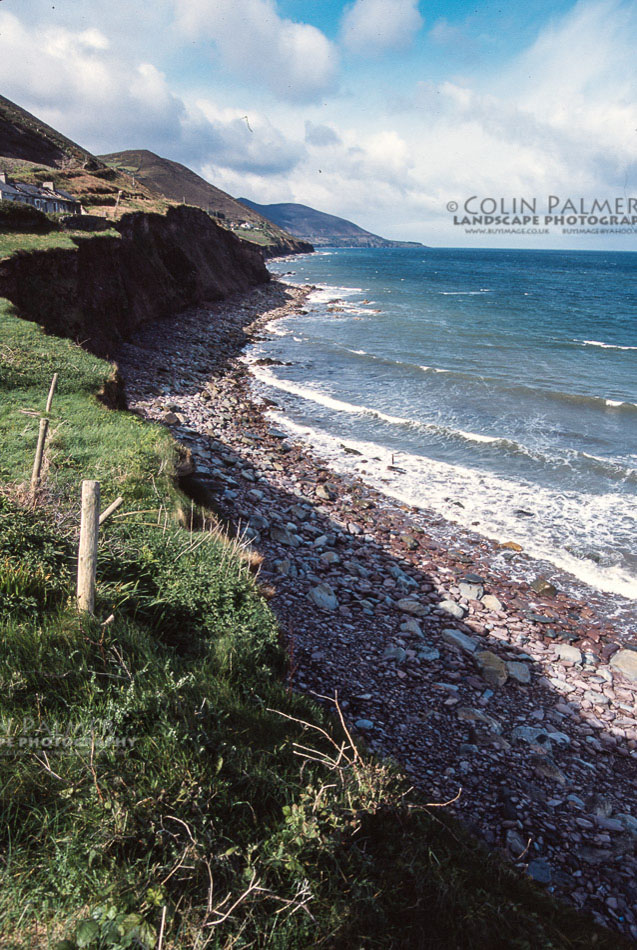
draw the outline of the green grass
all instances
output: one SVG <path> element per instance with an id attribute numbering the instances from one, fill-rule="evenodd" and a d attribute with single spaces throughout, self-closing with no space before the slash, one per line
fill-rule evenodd
<path id="1" fill-rule="evenodd" d="M 180 527 L 174 513 L 180 502 L 172 477 L 176 452 L 167 431 L 106 407 L 96 398 L 113 367 L 18 318 L 6 302 L 0 309 L 0 510 L 0 938 L 2 948 L 87 947 L 93 949 L 156 946 L 163 908 L 166 920 L 163 948 L 412 948 L 618 948 L 617 936 L 599 933 L 583 918 L 552 903 L 537 887 L 515 875 L 412 793 L 394 768 L 356 753 L 339 723 L 285 687 L 286 662 L 275 621 L 241 550 L 217 532 L 192 533 Z M 124 517 L 114 517 L 101 531 L 95 618 L 78 617 L 73 605 L 79 483 L 84 476 L 100 479 L 104 502 L 122 493 Z M 52 372 L 61 374 L 53 409 L 43 508 L 33 512 L 15 502 L 30 471 L 38 420 L 20 410 L 42 411 Z"/>
<path id="2" fill-rule="evenodd" d="M 109 229 L 106 231 L 94 233 L 77 231 L 53 231 L 47 234 L 27 233 L 14 233 L 0 232 L 0 260 L 8 258 L 18 251 L 41 251 L 59 248 L 68 249 L 76 249 L 78 240 L 95 240 L 105 237 L 120 237 L 120 233 L 113 229 Z"/>
<path id="3" fill-rule="evenodd" d="M 273 243 L 275 243 L 273 237 L 264 232 L 239 228 L 237 228 L 232 231 L 243 240 L 262 246 L 267 246 Z"/>

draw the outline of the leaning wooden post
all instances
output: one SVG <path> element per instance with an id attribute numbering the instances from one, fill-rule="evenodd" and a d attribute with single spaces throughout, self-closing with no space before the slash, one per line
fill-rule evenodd
<path id="1" fill-rule="evenodd" d="M 119 496 L 115 501 L 111 503 L 99 517 L 99 526 L 101 526 L 108 518 L 112 514 L 118 509 L 123 502 L 123 497 Z"/>
<path id="2" fill-rule="evenodd" d="M 47 399 L 45 412 L 48 414 L 50 412 L 53 398 L 57 384 L 58 380 L 58 373 L 56 372 L 53 376 L 49 392 Z"/>
<path id="3" fill-rule="evenodd" d="M 82 483 L 82 504 L 77 583 L 77 604 L 80 611 L 92 614 L 94 609 L 99 525 L 100 491 L 99 482 L 85 479 Z"/>
<path id="4" fill-rule="evenodd" d="M 39 486 L 44 448 L 48 430 L 48 419 L 41 417 L 40 422 L 37 447 L 32 473 L 30 487 L 33 494 Z"/>

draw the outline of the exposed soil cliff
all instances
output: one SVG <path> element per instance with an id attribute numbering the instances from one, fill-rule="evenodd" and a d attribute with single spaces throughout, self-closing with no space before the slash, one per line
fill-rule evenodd
<path id="1" fill-rule="evenodd" d="M 308 242 L 291 238 L 281 238 L 278 243 L 267 245 L 261 247 L 262 252 L 265 259 L 269 259 L 297 254 L 305 254 L 314 252 L 314 248 L 312 244 Z"/>
<path id="2" fill-rule="evenodd" d="M 0 294 L 14 302 L 23 317 L 36 321 L 51 332 L 76 339 L 98 355 L 111 356 L 121 342 L 143 323 L 175 313 L 193 304 L 220 299 L 270 279 L 260 251 L 246 244 L 214 223 L 206 213 L 194 208 L 181 206 L 169 210 L 166 216 L 138 213 L 127 215 L 116 226 L 122 237 L 98 237 L 79 239 L 77 249 L 19 252 L 0 264 Z"/>

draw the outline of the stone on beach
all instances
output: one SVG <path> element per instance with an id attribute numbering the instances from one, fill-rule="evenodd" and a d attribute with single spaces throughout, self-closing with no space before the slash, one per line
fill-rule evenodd
<path id="1" fill-rule="evenodd" d="M 328 584 L 322 583 L 311 589 L 309 595 L 312 600 L 319 608 L 332 611 L 337 609 L 338 605 L 338 600 L 333 590 Z"/>
<path id="2" fill-rule="evenodd" d="M 417 655 L 418 659 L 428 662 L 436 662 L 440 657 L 440 652 L 437 648 L 432 646 L 429 644 L 423 644 L 419 646 L 419 651 Z"/>
<path id="3" fill-rule="evenodd" d="M 416 617 L 425 617 L 429 612 L 429 608 L 421 603 L 410 598 L 402 598 L 397 602 L 397 606 L 400 611 Z"/>
<path id="4" fill-rule="evenodd" d="M 468 600 L 480 600 L 484 593 L 484 586 L 480 583 L 474 583 L 464 580 L 459 583 L 459 589 L 461 598 Z"/>
<path id="5" fill-rule="evenodd" d="M 466 634 L 453 628 L 448 628 L 443 630 L 442 634 L 442 638 L 446 643 L 463 651 L 473 653 L 477 650 L 478 642 Z"/>
<path id="6" fill-rule="evenodd" d="M 483 678 L 489 685 L 498 687 L 504 685 L 508 678 L 508 673 L 507 666 L 504 660 L 496 654 L 490 651 L 479 651 L 474 654 L 476 662 Z"/>
<path id="7" fill-rule="evenodd" d="M 402 632 L 408 633 L 414 636 L 422 637 L 423 633 L 422 629 L 420 625 L 414 618 L 410 617 L 410 618 L 402 623 L 400 628 Z"/>
<path id="8" fill-rule="evenodd" d="M 481 711 L 471 707 L 459 707 L 456 712 L 457 717 L 462 721 L 484 726 L 491 732 L 498 735 L 502 732 L 502 728 L 498 721 L 489 715 Z"/>
<path id="9" fill-rule="evenodd" d="M 437 607 L 457 619 L 463 619 L 466 612 L 463 608 L 454 601 L 448 600 L 442 600 Z"/>
<path id="10" fill-rule="evenodd" d="M 270 534 L 273 540 L 286 546 L 297 547 L 300 542 L 287 527 L 273 526 L 270 530 Z"/>
<path id="11" fill-rule="evenodd" d="M 337 498 L 337 492 L 334 486 L 327 484 L 319 484 L 315 491 L 317 497 L 323 500 L 332 501 Z"/>
<path id="12" fill-rule="evenodd" d="M 556 652 L 560 659 L 577 664 L 582 664 L 582 655 L 580 650 L 568 644 L 559 644 L 556 648 Z"/>
<path id="13" fill-rule="evenodd" d="M 536 773 L 540 776 L 556 782 L 563 786 L 567 784 L 567 779 L 563 772 L 549 756 L 537 755 L 532 755 L 529 760 L 533 767 Z"/>
<path id="14" fill-rule="evenodd" d="M 557 594 L 557 588 L 544 577 L 538 577 L 530 585 L 534 591 L 542 596 L 553 597 Z"/>
<path id="15" fill-rule="evenodd" d="M 507 661 L 506 664 L 507 670 L 510 678 L 513 679 L 522 684 L 529 684 L 531 680 L 531 671 L 528 664 L 520 661 Z"/>
<path id="16" fill-rule="evenodd" d="M 487 594 L 482 597 L 482 604 L 488 611 L 498 612 L 502 610 L 503 606 L 500 600 L 494 595 L 490 594 Z"/>
<path id="17" fill-rule="evenodd" d="M 613 669 L 617 670 L 630 680 L 637 683 L 637 650 L 621 649 L 611 657 L 610 664 Z"/>

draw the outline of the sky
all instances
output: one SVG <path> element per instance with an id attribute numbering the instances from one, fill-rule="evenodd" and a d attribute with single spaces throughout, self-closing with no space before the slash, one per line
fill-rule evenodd
<path id="1" fill-rule="evenodd" d="M 478 3 L 457 0 L 187 0 L 0 0 L 0 92 L 95 153 L 142 147 L 185 164 L 225 191 L 263 203 L 294 201 L 345 217 L 381 235 L 442 246 L 559 247 L 637 250 L 637 233 L 567 234 L 553 224 L 549 234 L 470 234 L 447 208 L 458 204 L 457 218 L 489 198 L 510 213 L 514 198 L 536 203 L 542 228 L 548 195 L 573 202 L 637 197 L 637 4 L 631 0 L 506 0 Z"/>

